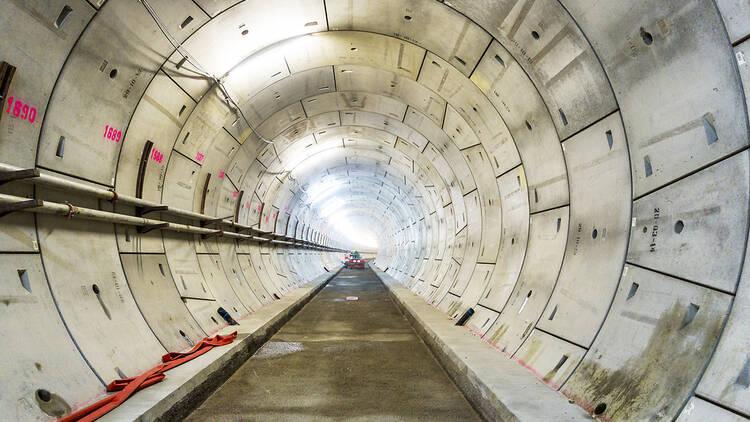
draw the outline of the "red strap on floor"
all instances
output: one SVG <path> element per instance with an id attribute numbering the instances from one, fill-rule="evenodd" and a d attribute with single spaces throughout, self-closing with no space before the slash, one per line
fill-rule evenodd
<path id="1" fill-rule="evenodd" d="M 230 344 L 237 336 L 237 331 L 227 336 L 217 335 L 212 338 L 205 338 L 197 344 L 189 351 L 185 353 L 169 353 L 162 356 L 163 363 L 136 377 L 116 380 L 107 385 L 107 392 L 117 392 L 95 403 L 77 411 L 59 420 L 59 422 L 91 422 L 101 417 L 118 406 L 137 391 L 159 382 L 165 378 L 164 372 L 204 354 L 214 347 Z"/>

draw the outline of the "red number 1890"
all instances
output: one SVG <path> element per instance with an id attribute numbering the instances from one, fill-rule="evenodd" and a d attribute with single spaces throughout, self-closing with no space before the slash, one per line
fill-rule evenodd
<path id="1" fill-rule="evenodd" d="M 31 124 L 35 121 L 37 113 L 36 109 L 18 100 L 15 100 L 14 97 L 8 97 L 8 104 L 6 112 L 7 114 L 11 114 L 15 117 L 19 117 L 22 119 L 28 120 Z"/>

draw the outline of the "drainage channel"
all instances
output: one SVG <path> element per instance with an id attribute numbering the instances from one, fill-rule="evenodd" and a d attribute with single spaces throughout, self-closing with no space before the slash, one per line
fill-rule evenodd
<path id="1" fill-rule="evenodd" d="M 480 420 L 476 413 L 431 354 L 389 296 L 388 290 L 370 269 L 362 270 L 342 270 L 264 345 L 188 417 L 187 421 L 320 420 L 332 419 L 383 420 Z"/>

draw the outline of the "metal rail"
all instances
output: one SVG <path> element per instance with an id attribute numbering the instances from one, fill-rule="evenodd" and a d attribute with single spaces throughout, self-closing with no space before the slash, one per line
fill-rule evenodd
<path id="1" fill-rule="evenodd" d="M 217 224 L 218 229 L 212 229 L 185 224 L 168 222 L 161 220 L 92 209 L 40 200 L 33 206 L 23 206 L 15 211 L 32 212 L 84 218 L 94 220 L 143 227 L 147 230 L 157 229 L 186 232 L 204 235 L 216 235 L 258 242 L 267 242 L 330 251 L 343 252 L 344 250 L 286 236 L 281 236 L 231 221 L 231 218 L 219 218 L 191 211 L 170 207 L 163 204 L 117 193 L 114 189 L 99 188 L 75 181 L 67 180 L 34 168 L 34 171 L 0 162 L 0 173 L 28 174 L 28 177 L 13 178 L 9 181 L 28 183 L 89 196 L 121 204 L 132 206 L 142 210 L 157 210 L 168 215 Z M 23 204 L 29 204 L 29 198 L 0 194 L 0 204 L 17 208 Z M 245 230 L 248 234 L 237 233 Z M 222 231 L 222 227 L 230 229 Z"/>

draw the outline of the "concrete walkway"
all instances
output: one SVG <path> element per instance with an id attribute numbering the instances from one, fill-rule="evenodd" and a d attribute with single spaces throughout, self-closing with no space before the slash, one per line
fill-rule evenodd
<path id="1" fill-rule="evenodd" d="M 189 417 L 187 421 L 251 421 L 338 420 L 375 421 L 400 420 L 414 421 L 457 420 L 466 421 L 479 420 L 478 416 L 435 360 L 391 300 L 387 290 L 370 269 L 364 270 L 343 270 L 287 324 Z M 355 296 L 359 300 L 346 300 Z"/>

